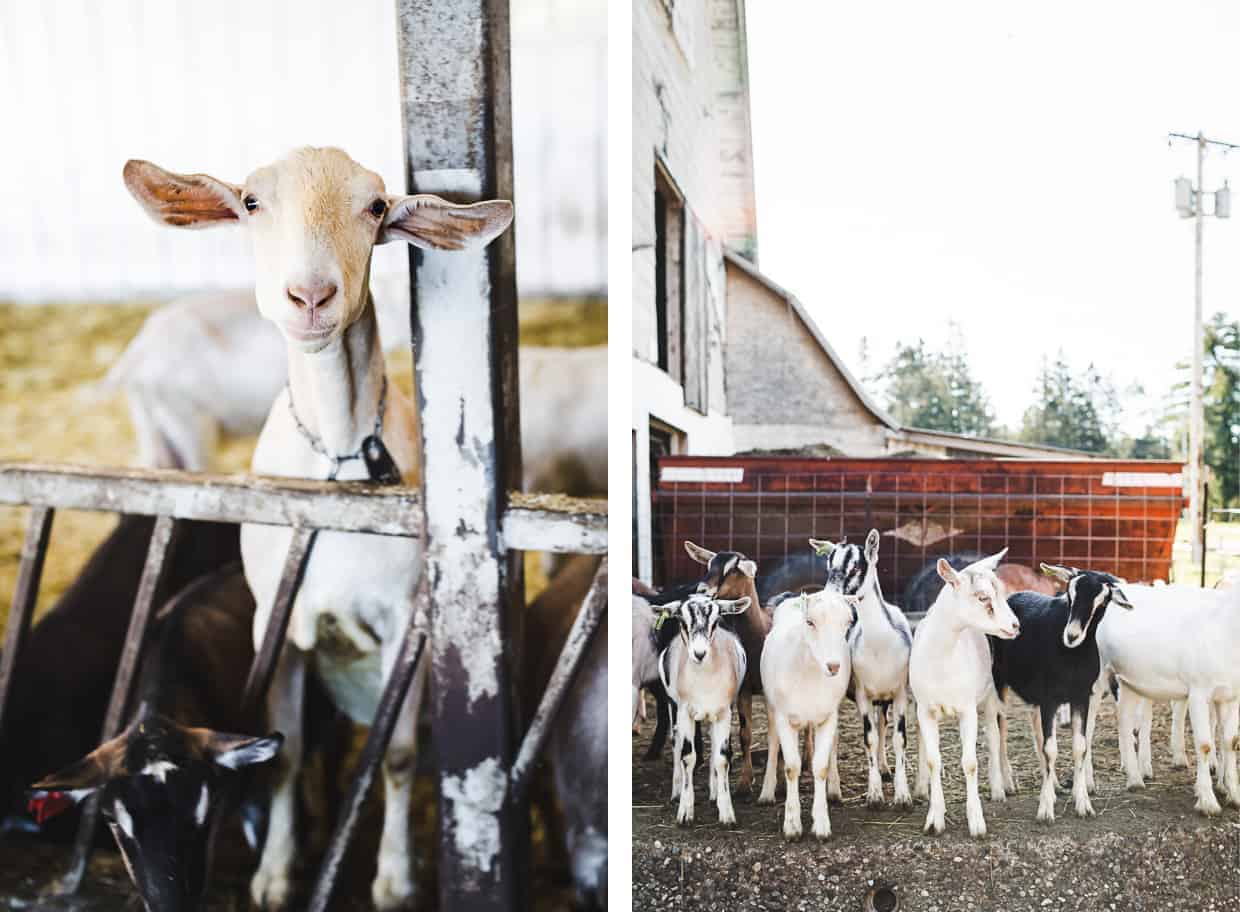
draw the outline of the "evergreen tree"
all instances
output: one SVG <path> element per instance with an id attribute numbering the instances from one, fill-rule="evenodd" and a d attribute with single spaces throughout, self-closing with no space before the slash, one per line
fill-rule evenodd
<path id="1" fill-rule="evenodd" d="M 1091 363 L 1081 376 L 1075 377 L 1061 350 L 1052 363 L 1044 359 L 1034 390 L 1035 402 L 1025 411 L 1020 438 L 1024 441 L 1101 453 L 1117 453 L 1118 431 L 1120 408 L 1115 388 Z"/>
<path id="2" fill-rule="evenodd" d="M 974 435 L 987 436 L 994 432 L 993 410 L 980 383 L 973 377 L 958 329 L 953 326 L 952 339 L 947 352 L 932 352 L 921 338 L 913 343 L 898 343 L 894 354 L 887 364 L 872 380 L 882 387 L 888 411 L 902 424 L 913 427 Z"/>

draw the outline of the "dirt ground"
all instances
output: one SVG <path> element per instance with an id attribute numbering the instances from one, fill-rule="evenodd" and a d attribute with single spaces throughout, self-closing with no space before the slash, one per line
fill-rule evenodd
<path id="1" fill-rule="evenodd" d="M 0 456 L 1 460 L 127 465 L 137 450 L 123 396 L 97 397 L 90 387 L 103 376 L 155 306 L 151 301 L 93 306 L 71 303 L 28 307 L 0 301 Z M 66 864 L 68 848 L 45 845 L 9 834 L 0 836 L 0 909 L 38 909 L 101 912 L 128 909 L 134 895 L 118 853 L 109 850 L 96 851 L 80 895 L 67 899 L 40 898 L 39 893 Z M 58 510 L 54 524 L 35 618 L 39 617 L 68 586 L 116 520 L 108 514 Z M 521 301 L 521 342 L 536 345 L 576 346 L 605 344 L 607 317 L 604 301 Z M 372 794 L 335 907 L 350 912 L 371 908 L 368 897 L 381 818 L 381 805 Z M 435 797 L 433 776 L 420 775 L 415 796 L 415 844 L 428 848 L 415 856 L 420 895 L 435 896 Z M 16 577 L 28 510 L 0 505 L 0 633 L 4 627 Z M 536 812 L 536 825 L 532 842 L 535 909 L 567 909 L 570 893 L 563 885 L 567 874 L 557 859 L 548 859 Z M 219 860 L 207 912 L 226 912 L 245 908 L 245 886 L 254 864 L 245 852 L 235 851 Z M 255 439 L 225 440 L 212 468 L 222 471 L 246 471 Z M 408 391 L 412 383 L 412 359 L 408 350 L 388 355 L 388 368 L 397 384 Z M 539 554 L 528 554 L 526 562 L 527 597 L 532 600 L 546 583 Z M 319 856 L 312 850 L 304 853 L 307 890 Z M 418 907 L 433 908 L 429 898 Z"/>
<path id="2" fill-rule="evenodd" d="M 633 910 L 860 910 L 874 885 L 893 887 L 903 910 L 1087 910 L 1240 910 L 1240 818 L 1232 808 L 1213 821 L 1195 814 L 1191 772 L 1171 768 L 1169 746 L 1170 713 L 1166 706 L 1158 708 L 1152 736 L 1155 780 L 1141 791 L 1127 792 L 1119 766 L 1114 707 L 1109 697 L 1103 704 L 1094 745 L 1097 794 L 1092 798 L 1097 817 L 1078 820 L 1063 792 L 1056 804 L 1056 821 L 1048 826 L 1035 820 L 1040 781 L 1024 707 L 1010 712 L 1009 751 L 1020 792 L 1002 804 L 988 801 L 985 738 L 979 737 L 979 766 L 988 837 L 971 840 L 964 822 L 964 786 L 957 727 L 944 726 L 942 743 L 948 830 L 940 837 L 924 837 L 925 801 L 907 812 L 865 808 L 866 763 L 855 708 L 844 703 L 839 764 L 845 801 L 830 808 L 832 838 L 820 844 L 807 834 L 813 781 L 805 774 L 800 786 L 807 837 L 791 845 L 782 839 L 783 775 L 775 808 L 755 804 L 766 752 L 766 710 L 759 697 L 754 704 L 755 791 L 752 796 L 736 793 L 736 767 L 731 778 L 738 825 L 721 829 L 714 804 L 706 798 L 706 773 L 698 763 L 694 825 L 679 829 L 670 802 L 670 748 L 658 761 L 641 761 L 655 727 L 652 717 L 633 740 Z M 1071 780 L 1071 758 L 1061 729 L 1059 763 L 1061 781 Z M 916 778 L 916 720 L 910 719 L 909 786 Z"/>

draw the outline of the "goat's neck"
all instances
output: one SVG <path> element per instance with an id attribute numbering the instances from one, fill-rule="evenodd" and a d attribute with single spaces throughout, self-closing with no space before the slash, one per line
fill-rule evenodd
<path id="1" fill-rule="evenodd" d="M 954 597 L 945 593 L 931 607 L 920 625 L 927 628 L 925 634 L 920 634 L 946 646 L 954 644 L 969 626 L 961 616 L 956 607 Z"/>
<path id="2" fill-rule="evenodd" d="M 289 385 L 298 417 L 307 429 L 318 436 L 329 454 L 343 456 L 357 451 L 365 437 L 374 432 L 385 369 L 373 304 L 368 300 L 363 312 L 344 332 L 341 337 L 321 351 L 309 354 L 289 344 Z"/>
<path id="3" fill-rule="evenodd" d="M 744 622 L 763 632 L 769 629 L 770 625 L 766 611 L 760 603 L 754 580 L 746 576 L 741 584 L 742 592 L 739 597 L 746 596 L 750 598 L 750 604 L 742 618 Z"/>
<path id="4" fill-rule="evenodd" d="M 866 577 L 858 591 L 858 613 L 863 619 L 867 617 L 875 618 L 885 613 L 885 604 L 876 574 L 872 570 Z"/>

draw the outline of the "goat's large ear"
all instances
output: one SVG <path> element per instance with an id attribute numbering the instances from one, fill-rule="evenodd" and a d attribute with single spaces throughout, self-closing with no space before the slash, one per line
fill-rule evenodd
<path id="1" fill-rule="evenodd" d="M 716 553 L 701 547 L 688 540 L 684 540 L 684 547 L 690 558 L 699 563 L 705 565 L 709 565 L 716 555 Z"/>
<path id="2" fill-rule="evenodd" d="M 756 578 L 756 564 L 753 560 L 745 559 L 738 562 L 737 566 L 740 571 L 749 578 L 752 579 Z"/>
<path id="3" fill-rule="evenodd" d="M 1111 602 L 1119 606 L 1128 610 L 1133 610 L 1134 606 L 1123 591 L 1117 586 L 1112 585 L 1111 588 Z"/>
<path id="4" fill-rule="evenodd" d="M 987 571 L 993 573 L 1006 555 L 1009 547 L 1005 547 L 997 553 L 979 560 L 975 562 L 966 569 Z"/>
<path id="5" fill-rule="evenodd" d="M 460 250 L 485 247 L 508 228 L 514 218 L 511 201 L 494 200 L 465 205 L 455 204 L 433 195 L 418 194 L 410 196 L 392 196 L 377 242 L 381 244 L 402 240 L 424 249 L 443 250 Z"/>
<path id="6" fill-rule="evenodd" d="M 880 544 L 880 532 L 876 529 L 871 529 L 867 536 L 864 547 L 864 551 L 867 561 L 871 564 L 875 563 L 878 556 Z"/>
<path id="7" fill-rule="evenodd" d="M 199 746 L 204 758 L 223 768 L 234 770 L 244 767 L 265 762 L 273 758 L 281 748 L 284 738 L 282 734 L 277 732 L 264 737 L 258 737 L 226 733 L 205 729 L 191 729 L 188 734 Z"/>
<path id="8" fill-rule="evenodd" d="M 936 569 L 939 576 L 948 584 L 955 588 L 959 588 L 960 582 L 960 578 L 956 571 L 946 559 L 940 557 L 936 564 Z"/>
<path id="9" fill-rule="evenodd" d="M 1044 563 L 1040 563 L 1040 568 L 1042 573 L 1065 584 L 1070 581 L 1073 576 L 1073 571 L 1066 567 Z"/>
<path id="10" fill-rule="evenodd" d="M 682 603 L 681 599 L 661 604 L 652 603 L 649 607 L 654 615 L 661 616 L 665 614 L 672 615 L 678 611 Z"/>
<path id="11" fill-rule="evenodd" d="M 126 775 L 125 758 L 128 731 L 102 744 L 86 756 L 58 772 L 31 785 L 27 790 L 30 797 L 36 800 L 50 793 L 63 793 L 75 802 L 79 802 L 111 781 Z"/>
<path id="12" fill-rule="evenodd" d="M 204 174 L 178 174 L 167 171 L 147 161 L 129 160 L 123 168 L 124 183 L 131 194 L 151 217 L 160 222 L 174 227 L 201 228 L 238 221 L 244 213 L 241 196 L 241 188 Z"/>
<path id="13" fill-rule="evenodd" d="M 746 595 L 734 600 L 718 600 L 717 603 L 719 605 L 721 614 L 741 614 L 748 610 L 751 603 L 751 598 Z"/>
<path id="14" fill-rule="evenodd" d="M 820 557 L 825 557 L 829 555 L 836 546 L 833 542 L 825 540 L 818 540 L 811 538 L 807 540 L 815 554 Z"/>

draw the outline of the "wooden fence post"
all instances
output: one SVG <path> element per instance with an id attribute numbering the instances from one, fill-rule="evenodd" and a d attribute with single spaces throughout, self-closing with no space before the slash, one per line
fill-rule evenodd
<path id="1" fill-rule="evenodd" d="M 506 653 L 513 645 L 505 625 L 506 608 L 524 602 L 518 553 L 505 554 L 499 533 L 508 491 L 519 487 L 520 472 L 514 236 L 511 229 L 483 251 L 447 253 L 411 249 L 413 345 L 422 434 L 426 564 L 431 600 L 431 684 L 433 724 L 439 768 L 439 906 L 456 911 L 518 908 L 518 867 L 514 862 L 518 841 L 526 838 L 525 828 L 507 797 L 514 744 L 512 693 Z M 512 198 L 508 0 L 397 0 L 401 92 L 408 189 L 466 202 L 484 198 Z"/>

